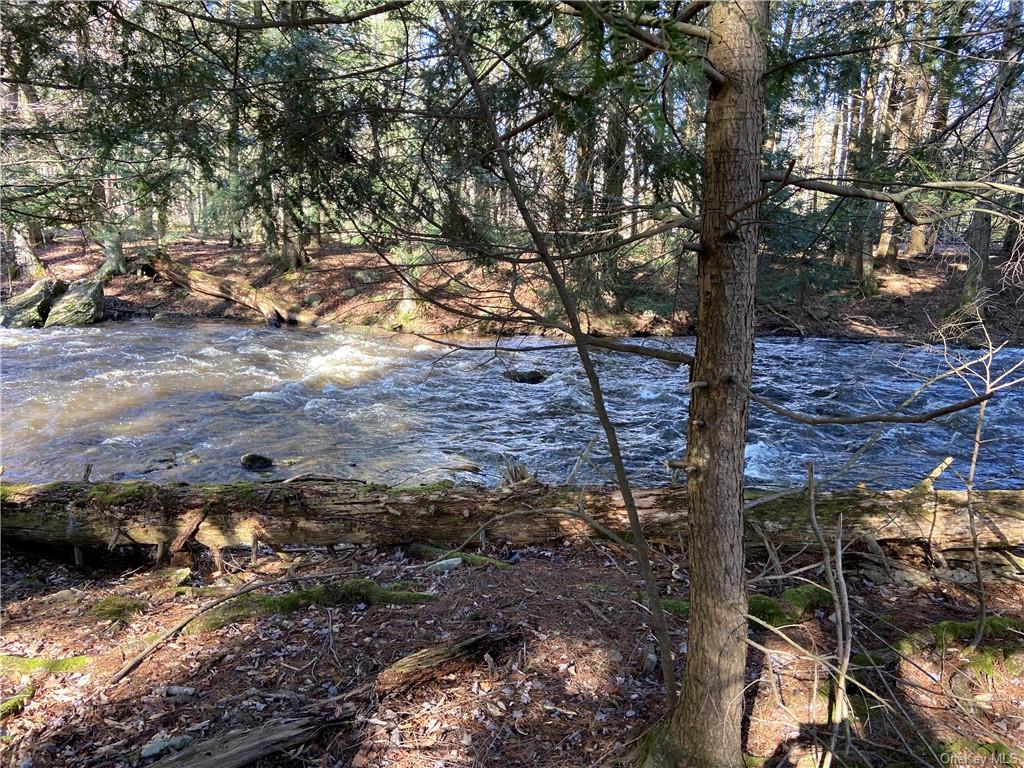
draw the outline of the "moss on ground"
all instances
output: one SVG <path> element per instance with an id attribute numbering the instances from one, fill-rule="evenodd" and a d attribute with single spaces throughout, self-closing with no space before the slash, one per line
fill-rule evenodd
<path id="1" fill-rule="evenodd" d="M 789 624 L 798 623 L 808 616 L 814 609 L 832 606 L 832 595 L 830 591 L 816 584 L 810 583 L 785 590 L 780 600 L 767 595 L 754 593 L 748 596 L 748 615 L 773 627 L 779 627 Z M 750 621 L 753 628 L 762 627 L 757 621 Z"/>
<path id="2" fill-rule="evenodd" d="M 0 675 L 25 674 L 30 675 L 34 673 L 55 674 L 77 671 L 86 667 L 91 661 L 90 656 L 78 656 L 54 659 L 21 657 L 20 656 L 0 655 Z"/>
<path id="3" fill-rule="evenodd" d="M 994 679 L 1002 668 L 1010 675 L 1024 674 L 1024 644 L 1020 641 L 1024 633 L 1024 621 L 997 616 L 987 616 L 981 645 L 977 648 L 967 652 L 967 669 Z M 972 641 L 976 633 L 977 621 L 955 621 L 947 620 L 926 627 L 893 641 L 890 648 L 870 650 L 854 655 L 850 660 L 857 666 L 869 667 L 880 666 L 893 662 L 899 657 L 910 657 L 920 652 L 931 644 L 940 652 L 954 644 L 967 645 Z"/>
<path id="4" fill-rule="evenodd" d="M 688 602 L 684 600 L 676 598 L 662 598 L 662 604 L 665 611 L 674 616 L 681 618 L 688 618 L 690 607 Z"/>
<path id="5" fill-rule="evenodd" d="M 936 648 L 943 649 L 956 642 L 961 643 L 968 643 L 972 641 L 976 633 L 978 625 L 978 621 L 957 621 L 947 620 L 935 624 L 923 631 L 929 633 L 933 638 Z M 992 615 L 986 617 L 982 635 L 983 639 L 1002 640 L 1020 639 L 1024 634 L 1024 621 L 1016 619 Z"/>
<path id="6" fill-rule="evenodd" d="M 7 699 L 0 702 L 0 721 L 14 715 L 21 713 L 24 709 L 28 701 L 33 697 L 35 690 L 33 686 L 25 686 L 21 691 Z"/>
<path id="7" fill-rule="evenodd" d="M 474 566 L 493 566 L 499 569 L 506 570 L 512 567 L 511 564 L 489 557 L 473 553 L 447 550 L 429 544 L 415 543 L 407 547 L 407 553 L 418 559 L 436 561 L 457 557 L 461 558 L 465 563 Z"/>
<path id="8" fill-rule="evenodd" d="M 808 615 L 816 608 L 827 608 L 833 606 L 833 595 L 829 590 L 817 584 L 808 583 L 794 588 L 786 589 L 782 594 L 782 601 L 792 607 L 793 610 L 791 614 L 800 617 Z"/>
<path id="9" fill-rule="evenodd" d="M 231 600 L 201 616 L 186 627 L 185 634 L 199 634 L 252 618 L 293 612 L 307 606 L 316 605 L 327 607 L 361 602 L 371 605 L 407 605 L 427 602 L 433 600 L 435 596 L 406 590 L 400 585 L 381 586 L 367 579 L 352 579 L 282 594 L 272 595 L 244 594 Z"/>
<path id="10" fill-rule="evenodd" d="M 799 617 L 794 618 L 789 609 L 780 601 L 769 596 L 758 594 L 751 594 L 748 598 L 748 606 L 747 610 L 749 615 L 772 627 L 779 627 L 799 621 Z M 755 628 L 759 626 L 757 622 L 753 622 Z"/>
<path id="11" fill-rule="evenodd" d="M 116 595 L 110 595 L 97 601 L 89 608 L 88 613 L 93 616 L 108 621 L 125 623 L 134 615 L 144 610 L 146 605 L 142 600 Z"/>

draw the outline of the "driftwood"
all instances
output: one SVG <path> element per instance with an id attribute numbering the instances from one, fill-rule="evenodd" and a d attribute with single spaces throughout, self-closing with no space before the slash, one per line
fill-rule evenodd
<path id="1" fill-rule="evenodd" d="M 143 265 L 151 268 L 154 273 L 167 280 L 195 292 L 224 299 L 250 308 L 258 312 L 270 323 L 276 325 L 282 323 L 305 326 L 315 326 L 318 319 L 315 314 L 287 303 L 264 290 L 255 287 L 246 282 L 213 275 L 173 261 L 164 253 L 158 251 L 145 256 Z"/>
<path id="2" fill-rule="evenodd" d="M 181 751 L 157 762 L 150 768 L 242 768 L 262 758 L 277 754 L 311 739 L 325 726 L 337 726 L 354 719 L 358 711 L 356 703 L 403 691 L 447 673 L 460 665 L 484 660 L 488 652 L 495 651 L 518 638 L 516 633 L 495 632 L 469 636 L 426 648 L 399 659 L 366 682 L 339 696 L 313 702 L 304 708 L 306 714 L 261 724 L 258 728 L 231 731 L 188 746 Z"/>
<path id="3" fill-rule="evenodd" d="M 620 495 L 610 488 L 562 488 L 526 483 L 503 489 L 431 486 L 397 489 L 352 482 L 301 481 L 289 483 L 243 483 L 200 485 L 162 485 L 144 482 L 97 483 L 61 482 L 42 485 L 1 484 L 3 541 L 101 547 L 117 542 L 167 546 L 187 528 L 197 542 L 211 548 L 250 547 L 254 538 L 271 546 L 352 544 L 397 545 L 428 541 L 437 544 L 461 544 L 478 533 L 519 546 L 593 534 L 592 523 L 618 534 L 630 530 Z M 832 529 L 842 511 L 845 542 L 861 537 L 923 545 L 938 555 L 972 547 L 964 492 L 917 489 L 906 491 L 876 491 L 857 489 L 818 496 L 817 515 L 824 529 Z M 792 497 L 767 501 L 746 512 L 753 532 L 746 537 L 748 549 L 800 547 L 813 543 L 806 498 Z M 1024 545 L 1024 491 L 986 491 L 974 493 L 980 547 L 1007 550 Z M 687 517 L 685 489 L 665 488 L 635 491 L 640 517 L 650 538 L 677 542 Z M 579 518 L 581 507 L 590 521 Z"/>

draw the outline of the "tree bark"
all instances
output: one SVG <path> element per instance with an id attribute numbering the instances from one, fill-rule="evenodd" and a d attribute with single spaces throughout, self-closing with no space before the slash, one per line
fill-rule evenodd
<path id="1" fill-rule="evenodd" d="M 258 312 L 272 325 L 283 323 L 307 326 L 315 325 L 318 319 L 315 314 L 291 305 L 274 296 L 243 281 L 212 275 L 172 261 L 164 255 L 158 254 L 149 258 L 149 264 L 159 276 L 195 292 L 228 300 L 250 308 Z"/>
<path id="2" fill-rule="evenodd" d="M 543 544 L 562 539 L 600 534 L 574 514 L 581 491 L 586 514 L 610 530 L 621 534 L 630 528 L 619 491 L 605 487 L 573 488 L 528 484 L 508 489 L 427 486 L 400 489 L 354 483 L 309 480 L 286 483 L 244 483 L 191 485 L 138 482 L 61 482 L 38 485 L 7 483 L 2 484 L 4 541 L 106 547 L 117 536 L 120 543 L 169 544 L 194 529 L 196 541 L 211 547 L 250 547 L 254 535 L 267 543 L 315 546 L 342 543 L 388 546 L 428 541 L 443 545 L 459 545 L 486 525 L 486 535 L 518 545 Z M 972 545 L 964 492 L 915 489 L 904 491 L 872 491 L 857 489 L 819 497 L 816 511 L 824 526 L 833 528 L 839 511 L 843 513 L 845 542 L 869 534 L 879 541 L 918 544 L 947 557 L 959 552 L 969 558 Z M 979 544 L 986 549 L 1010 548 L 1024 539 L 1024 491 L 978 491 L 974 496 L 978 517 Z M 755 524 L 779 550 L 800 549 L 812 542 L 806 498 L 794 497 L 767 502 L 745 512 L 746 523 Z M 688 516 L 687 492 L 682 487 L 634 491 L 647 537 L 674 543 Z M 748 537 L 746 550 L 762 552 L 765 542 L 759 535 Z"/>
<path id="3" fill-rule="evenodd" d="M 9 229 L 9 239 L 12 244 L 15 262 L 19 271 L 34 281 L 46 277 L 46 269 L 33 250 L 28 228 L 21 224 L 17 224 Z"/>
<path id="4" fill-rule="evenodd" d="M 732 768 L 743 764 L 741 729 L 746 642 L 746 591 L 743 534 L 744 454 L 749 402 L 744 388 L 749 388 L 753 356 L 758 204 L 765 90 L 767 3 L 756 0 L 739 0 L 710 4 L 707 60 L 728 79 L 722 87 L 712 83 L 708 93 L 702 211 L 701 253 L 698 260 L 698 332 L 690 379 L 695 384 L 690 399 L 686 463 L 689 513 L 688 532 L 691 615 L 681 703 L 672 714 L 663 749 L 650 752 L 649 764 L 709 768 Z"/>
<path id="5" fill-rule="evenodd" d="M 115 275 L 127 274 L 127 261 L 123 249 L 123 237 L 120 229 L 110 225 L 106 225 L 99 234 L 99 239 L 103 249 L 105 258 L 104 262 L 100 269 L 99 275 L 101 279 L 106 279 Z"/>

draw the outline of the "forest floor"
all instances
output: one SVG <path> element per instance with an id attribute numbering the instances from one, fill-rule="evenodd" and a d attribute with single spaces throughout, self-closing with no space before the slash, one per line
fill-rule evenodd
<path id="1" fill-rule="evenodd" d="M 427 301 L 415 302 L 415 310 L 402 302 L 403 280 L 373 253 L 354 246 L 332 245 L 311 253 L 312 263 L 301 272 L 277 274 L 268 264 L 258 244 L 228 250 L 225 241 L 188 236 L 169 245 L 171 257 L 218 276 L 246 280 L 294 304 L 311 308 L 324 322 L 369 325 L 410 332 L 494 334 L 544 331 L 537 326 L 504 324 L 500 320 L 474 321 L 456 314 L 483 304 L 499 315 L 508 309 L 508 299 L 499 275 L 463 263 L 420 270 L 418 277 L 431 300 L 454 307 L 455 314 Z M 758 334 L 920 343 L 935 343 L 946 312 L 958 303 L 966 259 L 949 256 L 903 260 L 899 273 L 879 272 L 879 295 L 867 298 L 857 289 L 808 290 L 803 300 L 790 299 L 765 287 L 757 312 Z M 691 267 L 683 263 L 675 275 L 639 270 L 625 313 L 587 313 L 583 320 L 591 332 L 616 336 L 693 335 L 696 279 Z M 258 318 L 251 311 L 218 299 L 196 295 L 174 285 L 131 274 L 113 279 L 106 287 L 108 317 L 224 317 L 250 321 Z M 1024 313 L 1019 311 L 1024 291 L 1002 286 L 1003 273 L 997 258 L 989 275 L 989 328 L 995 340 L 1024 345 Z M 66 234 L 38 251 L 51 275 L 68 280 L 81 278 L 98 268 L 104 258 L 98 247 Z M 550 308 L 543 284 L 521 288 L 517 298 L 529 308 L 543 314 Z M 2 286 L 5 296 L 28 287 L 25 281 Z M 665 288 L 668 277 L 677 287 Z M 138 246 L 126 248 L 130 255 Z"/>
<path id="2" fill-rule="evenodd" d="M 255 765 L 433 768 L 463 766 L 585 766 L 609 764 L 622 757 L 664 710 L 653 644 L 637 572 L 624 551 L 607 542 L 590 541 L 488 552 L 511 567 L 467 564 L 439 573 L 397 549 L 294 550 L 288 563 L 267 551 L 253 568 L 246 552 L 227 556 L 224 574 L 204 555 L 183 570 L 160 569 L 103 556 L 80 569 L 45 557 L 6 553 L 2 560 L 3 630 L 0 653 L 0 692 L 5 700 L 31 685 L 23 710 L 3 719 L 0 763 L 6 766 L 143 767 L 185 745 L 209 742 L 215 753 L 227 733 L 241 729 L 253 737 L 302 715 L 318 723 L 312 733 Z M 852 556 L 846 562 L 856 651 L 869 650 L 874 658 L 854 657 L 850 749 L 839 764 L 863 766 L 1024 765 L 1024 586 L 1005 581 L 988 583 L 990 631 L 978 651 L 966 652 L 977 608 L 966 570 L 962 580 L 887 581 Z M 828 672 L 814 657 L 833 653 L 836 630 L 831 605 L 810 603 L 770 631 L 752 628 L 746 692 L 746 746 L 750 765 L 813 765 L 813 744 L 827 742 Z M 294 577 L 306 588 L 320 575 L 324 581 L 360 577 L 429 595 L 423 603 L 278 606 L 278 612 L 172 638 L 116 686 L 109 683 L 115 670 L 163 631 L 213 598 L 251 580 Z M 442 642 L 482 633 L 505 639 L 486 654 L 437 670 L 396 691 L 359 687 L 396 659 Z M 678 548 L 667 542 L 655 545 L 655 566 L 666 596 L 686 599 L 685 559 Z M 776 596 L 802 579 L 772 579 L 771 564 L 749 563 L 752 588 Z M 678 667 L 685 661 L 687 630 L 685 617 L 669 616 Z M 813 558 L 806 555 L 782 559 L 783 568 L 814 578 Z M 70 661 L 31 665 L 12 657 Z M 263 591 L 288 593 L 298 581 Z M 342 707 L 337 697 L 355 691 Z"/>

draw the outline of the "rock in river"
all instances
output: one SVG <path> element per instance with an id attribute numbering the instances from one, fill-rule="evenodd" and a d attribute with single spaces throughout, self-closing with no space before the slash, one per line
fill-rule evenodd
<path id="1" fill-rule="evenodd" d="M 255 453 L 247 453 L 241 457 L 241 465 L 246 469 L 255 472 L 270 470 L 274 464 L 271 458 Z"/>
<path id="2" fill-rule="evenodd" d="M 42 327 L 55 301 L 67 290 L 68 286 L 64 281 L 51 279 L 44 279 L 36 282 L 27 290 L 11 299 L 3 309 L 0 324 L 4 327 L 21 328 Z"/>
<path id="3" fill-rule="evenodd" d="M 90 324 L 102 319 L 104 312 L 104 294 L 102 282 L 94 280 L 79 280 L 72 283 L 64 294 L 53 305 L 45 322 L 45 327 L 62 326 L 78 326 Z"/>
<path id="4" fill-rule="evenodd" d="M 548 378 L 550 374 L 537 370 L 519 370 L 511 369 L 504 372 L 504 377 L 516 383 L 537 384 L 542 383 Z"/>

